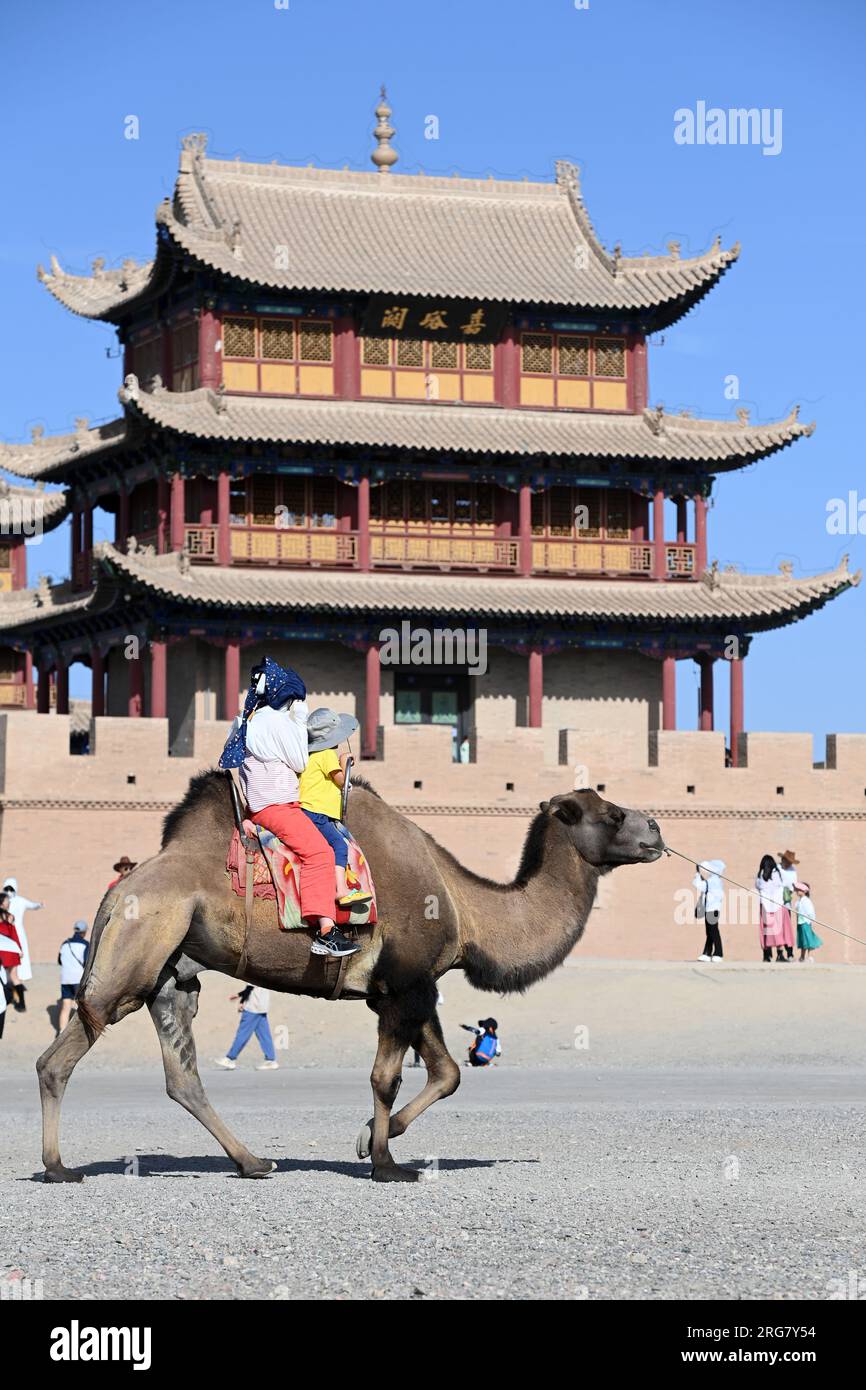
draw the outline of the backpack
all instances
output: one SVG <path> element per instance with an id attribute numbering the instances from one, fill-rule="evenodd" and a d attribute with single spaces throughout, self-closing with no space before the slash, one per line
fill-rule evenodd
<path id="1" fill-rule="evenodd" d="M 476 1058 L 483 1059 L 487 1062 L 491 1061 L 496 1055 L 497 1038 L 491 1034 L 485 1033 L 478 1040 L 475 1051 Z"/>

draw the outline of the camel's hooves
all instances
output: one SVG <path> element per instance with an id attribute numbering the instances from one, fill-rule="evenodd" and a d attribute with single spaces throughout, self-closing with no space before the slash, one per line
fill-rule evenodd
<path id="1" fill-rule="evenodd" d="M 371 1120 L 360 1129 L 356 1142 L 356 1150 L 358 1158 L 362 1160 L 370 1157 L 372 1146 L 372 1127 L 373 1121 Z"/>
<path id="2" fill-rule="evenodd" d="M 423 1176 L 422 1172 L 402 1167 L 395 1164 L 379 1167 L 374 1167 L 371 1175 L 373 1182 L 418 1182 Z"/>
<path id="3" fill-rule="evenodd" d="M 264 1178 L 269 1176 L 276 1171 L 277 1166 L 275 1161 L 267 1160 L 258 1160 L 256 1166 L 248 1168 L 239 1168 L 239 1176 L 243 1178 Z"/>
<path id="4" fill-rule="evenodd" d="M 47 1183 L 81 1183 L 84 1179 L 84 1174 L 79 1171 L 69 1169 L 61 1165 L 57 1167 L 45 1170 L 43 1180 Z"/>

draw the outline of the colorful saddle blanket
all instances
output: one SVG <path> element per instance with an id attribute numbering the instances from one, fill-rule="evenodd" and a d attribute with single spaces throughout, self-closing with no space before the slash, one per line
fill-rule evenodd
<path id="1" fill-rule="evenodd" d="M 252 865 L 254 898 L 276 899 L 280 929 L 291 930 L 306 927 L 300 916 L 299 899 L 299 876 L 301 871 L 298 862 L 278 837 L 246 819 L 243 824 L 245 834 L 259 843 Z M 369 865 L 359 845 L 349 835 L 348 847 L 347 886 L 372 895 L 372 903 L 350 911 L 336 907 L 335 919 L 339 926 L 375 924 L 377 920 L 375 892 Z M 226 865 L 233 891 L 239 896 L 245 897 L 247 864 L 239 833 L 235 828 L 230 844 Z"/>

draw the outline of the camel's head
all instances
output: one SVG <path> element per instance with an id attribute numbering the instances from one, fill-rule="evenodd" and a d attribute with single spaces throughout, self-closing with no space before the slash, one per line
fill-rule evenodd
<path id="1" fill-rule="evenodd" d="M 655 862 L 664 853 L 664 843 L 657 822 L 638 811 L 624 808 L 602 798 L 594 791 L 587 789 L 554 796 L 550 801 L 541 803 L 541 812 L 563 824 L 576 850 L 587 863 L 602 869 L 610 869 L 620 865 Z"/>

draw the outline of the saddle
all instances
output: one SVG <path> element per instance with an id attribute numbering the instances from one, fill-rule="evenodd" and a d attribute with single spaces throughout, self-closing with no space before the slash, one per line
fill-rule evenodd
<path id="1" fill-rule="evenodd" d="M 232 888 L 237 896 L 246 897 L 248 888 L 247 874 L 252 876 L 252 897 L 276 900 L 279 928 L 285 931 L 306 928 L 300 914 L 299 886 L 301 869 L 297 860 L 278 837 L 248 819 L 243 819 L 242 827 L 247 846 L 253 845 L 252 856 L 245 846 L 237 828 L 233 831 L 226 862 L 226 871 L 229 875 Z M 335 906 L 334 920 L 341 926 L 358 926 L 377 923 L 375 890 L 368 863 L 360 847 L 355 840 L 349 837 L 348 851 L 347 884 L 350 889 L 358 888 L 371 895 L 371 902 L 360 907 L 348 910 Z"/>

